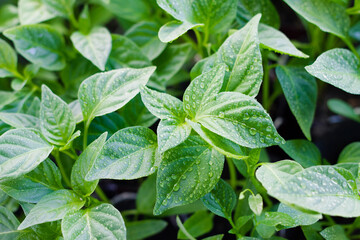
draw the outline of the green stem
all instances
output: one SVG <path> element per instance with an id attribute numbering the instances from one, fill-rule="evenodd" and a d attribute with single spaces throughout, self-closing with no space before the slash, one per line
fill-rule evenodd
<path id="1" fill-rule="evenodd" d="M 331 225 L 336 225 L 336 223 L 330 216 L 326 215 L 324 215 L 324 216 Z"/>
<path id="2" fill-rule="evenodd" d="M 98 185 L 95 190 L 96 194 L 98 195 L 101 200 L 107 203 L 110 203 L 110 201 L 106 195 L 100 187 L 99 185 Z"/>
<path id="3" fill-rule="evenodd" d="M 269 96 L 270 88 L 269 77 L 268 60 L 267 53 L 264 53 L 263 56 L 263 62 L 264 76 L 262 88 L 262 100 L 263 106 L 266 111 L 269 111 Z"/>
<path id="4" fill-rule="evenodd" d="M 202 58 L 203 57 L 204 57 L 202 46 L 202 38 L 200 33 L 195 28 L 194 30 L 197 40 L 198 47 L 198 51 Z"/>
<path id="5" fill-rule="evenodd" d="M 188 239 L 192 240 L 196 240 L 197 239 L 193 237 L 186 229 L 183 225 L 179 217 L 179 216 L 176 217 L 176 221 L 178 225 L 178 226 L 182 232 L 183 232 Z"/>
<path id="6" fill-rule="evenodd" d="M 61 174 L 67 186 L 68 185 L 70 188 L 71 184 L 70 180 L 66 173 L 65 169 L 60 159 L 59 152 L 58 150 L 54 150 L 53 155 L 57 164 L 57 165 L 59 168 Z"/>
<path id="7" fill-rule="evenodd" d="M 186 42 L 190 43 L 195 51 L 198 51 L 198 48 L 194 40 L 186 34 L 185 34 L 181 36 Z"/>
<path id="8" fill-rule="evenodd" d="M 354 53 L 356 57 L 360 60 L 360 57 L 357 51 L 351 41 L 347 38 L 342 38 L 342 39 L 353 53 Z"/>
<path id="9" fill-rule="evenodd" d="M 74 160 L 75 160 L 79 157 L 78 156 L 70 152 L 66 151 L 63 151 L 61 152 L 67 155 Z"/>
<path id="10" fill-rule="evenodd" d="M 85 150 L 87 146 L 88 131 L 91 121 L 89 118 L 88 120 L 84 121 L 84 129 L 83 144 L 83 150 Z"/>
<path id="11" fill-rule="evenodd" d="M 228 165 L 230 178 L 230 183 L 231 187 L 235 190 L 237 185 L 236 181 L 237 181 L 236 171 L 235 166 L 231 159 L 227 158 L 226 159 Z"/>

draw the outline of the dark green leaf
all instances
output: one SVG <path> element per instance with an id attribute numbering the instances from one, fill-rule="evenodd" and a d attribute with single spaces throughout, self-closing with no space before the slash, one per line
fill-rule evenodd
<path id="1" fill-rule="evenodd" d="M 0 40 L 0 78 L 16 76 L 17 72 L 17 57 L 16 53 L 10 45 L 5 41 L 1 39 Z"/>
<path id="2" fill-rule="evenodd" d="M 329 100 L 328 99 L 327 105 L 330 110 L 335 113 L 353 120 L 359 122 L 360 122 L 360 115 L 357 114 L 351 105 L 344 101 L 339 99 L 334 98 Z"/>
<path id="3" fill-rule="evenodd" d="M 210 231 L 213 227 L 213 216 L 212 214 L 205 211 L 198 211 L 193 214 L 190 218 L 185 221 L 183 225 L 190 235 L 194 237 L 198 237 Z M 178 235 L 178 239 L 188 239 L 186 235 L 180 230 L 179 229 Z"/>
<path id="4" fill-rule="evenodd" d="M 18 13 L 18 9 L 16 6 L 9 4 L 5 4 L 0 7 L 0 32 L 2 32 L 7 29 L 11 27 L 13 27 L 19 23 Z"/>
<path id="5" fill-rule="evenodd" d="M 352 163 L 352 162 L 356 163 L 360 163 L 360 142 L 353 142 L 345 147 L 340 154 L 338 159 L 338 163 Z"/>
<path id="6" fill-rule="evenodd" d="M 2 206 L 0 206 L 0 238 L 4 240 L 12 240 L 16 239 L 20 232 L 17 229 L 20 223 L 13 213 L 6 208 Z"/>
<path id="7" fill-rule="evenodd" d="M 130 222 L 126 224 L 127 234 L 127 240 L 141 240 L 149 237 L 155 235 L 165 229 L 167 225 L 167 222 L 162 220 L 142 220 L 140 221 Z"/>
<path id="8" fill-rule="evenodd" d="M 305 168 L 313 166 L 320 165 L 321 163 L 321 154 L 319 150 L 316 146 L 316 145 L 311 142 L 304 140 L 299 139 L 297 140 L 290 140 L 286 141 L 286 143 L 279 146 L 290 156 L 290 157 L 299 163 Z"/>

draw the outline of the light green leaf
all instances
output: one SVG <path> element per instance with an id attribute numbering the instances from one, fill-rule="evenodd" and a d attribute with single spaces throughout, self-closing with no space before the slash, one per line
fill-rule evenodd
<path id="1" fill-rule="evenodd" d="M 298 123 L 302 131 L 307 139 L 311 140 L 311 135 L 310 131 L 312 123 L 314 118 L 316 105 L 317 95 L 317 85 L 315 79 L 304 71 L 303 68 L 297 67 L 281 66 L 276 67 L 276 74 L 283 90 L 285 96 L 290 108 Z"/>
<path id="2" fill-rule="evenodd" d="M 349 240 L 346 233 L 345 232 L 343 227 L 339 225 L 335 225 L 328 227 L 321 231 L 320 234 L 326 240 Z"/>
<path id="3" fill-rule="evenodd" d="M 305 69 L 312 75 L 325 82 L 343 90 L 349 93 L 356 94 L 360 94 L 360 72 L 359 68 L 360 62 L 353 53 L 348 50 L 344 49 L 332 49 L 321 54 L 312 65 L 306 66 Z"/>
<path id="4" fill-rule="evenodd" d="M 99 73 L 92 76 L 83 81 L 79 89 L 79 100 L 83 113 L 84 119 L 90 122 L 94 117 L 104 115 L 112 112 L 122 107 L 140 92 L 140 86 L 145 85 L 154 71 L 155 71 L 155 67 L 149 67 L 141 69 L 124 68 L 103 73 Z"/>
<path id="5" fill-rule="evenodd" d="M 249 206 L 252 211 L 257 215 L 260 215 L 262 213 L 263 207 L 263 200 L 260 194 L 256 194 L 254 197 L 254 195 L 250 195 L 248 199 Z"/>
<path id="6" fill-rule="evenodd" d="M 183 99 L 183 105 L 186 112 L 191 118 L 196 118 L 197 112 L 202 110 L 202 107 L 211 100 L 215 98 L 220 91 L 222 87 L 225 74 L 225 64 L 219 64 L 209 71 L 200 75 L 193 80 L 190 84 L 185 91 Z"/>
<path id="7" fill-rule="evenodd" d="M 66 214 L 72 211 L 75 211 L 83 207 L 85 200 L 81 198 L 72 191 L 68 190 L 62 189 L 49 194 L 42 198 L 35 206 L 26 217 L 17 229 L 21 230 L 37 224 L 59 220 L 64 218 Z"/>
<path id="8" fill-rule="evenodd" d="M 265 218 L 259 221 L 260 224 L 263 224 L 269 226 L 275 226 L 279 225 L 286 226 L 291 226 L 295 224 L 295 221 L 288 214 L 280 212 L 266 212 L 265 214 Z"/>
<path id="9" fill-rule="evenodd" d="M 321 219 L 323 215 L 319 214 L 313 214 L 304 212 L 286 205 L 282 203 L 280 203 L 278 207 L 277 211 L 280 212 L 284 213 L 290 216 L 294 221 L 294 225 L 287 225 L 287 227 L 294 227 L 298 226 L 311 225 L 315 223 Z"/>
<path id="10" fill-rule="evenodd" d="M 189 234 L 194 237 L 198 237 L 207 233 L 213 228 L 213 214 L 209 213 L 205 211 L 199 211 L 194 213 L 191 217 L 186 220 L 183 225 Z M 177 234 L 178 239 L 188 239 L 188 237 L 180 230 L 178 232 L 178 236 Z"/>
<path id="11" fill-rule="evenodd" d="M 18 9 L 16 6 L 9 4 L 5 4 L 0 7 L 0 32 L 2 32 L 8 28 L 16 26 L 19 22 L 18 13 Z"/>
<path id="12" fill-rule="evenodd" d="M 98 184 L 98 180 L 90 181 L 86 181 L 85 178 L 88 173 L 93 165 L 95 160 L 98 156 L 106 140 L 107 132 L 105 132 L 97 139 L 90 144 L 81 154 L 76 161 L 72 168 L 71 175 L 71 181 L 72 189 L 79 194 L 84 196 L 88 196 L 94 191 Z"/>
<path id="13" fill-rule="evenodd" d="M 160 40 L 161 41 L 165 43 L 171 42 L 175 40 L 184 34 L 189 30 L 200 26 L 203 26 L 203 24 L 186 22 L 176 21 L 176 20 L 167 23 L 161 27 L 159 31 L 158 36 Z"/>
<path id="14" fill-rule="evenodd" d="M 275 28 L 279 28 L 280 26 L 280 18 L 278 13 L 276 9 L 270 0 L 260 0 L 256 1 L 250 0 L 239 0 L 237 5 L 237 9 L 236 20 L 241 26 L 245 25 L 251 18 L 257 14 L 261 13 L 262 17 L 260 22 L 266 24 Z"/>
<path id="15" fill-rule="evenodd" d="M 19 16 L 21 24 L 24 25 L 39 23 L 56 17 L 57 16 L 55 12 L 51 11 L 48 7 L 43 0 L 19 0 L 18 4 L 19 12 Z"/>
<path id="16" fill-rule="evenodd" d="M 299 163 L 305 168 L 313 166 L 320 165 L 321 163 L 321 154 L 319 150 L 316 145 L 309 141 L 305 140 L 298 139 L 296 140 L 288 140 L 285 144 L 279 145 L 290 157 Z"/>
<path id="17" fill-rule="evenodd" d="M 110 204 L 103 203 L 95 207 L 88 208 L 84 210 L 81 210 L 69 212 L 65 215 L 62 221 L 62 232 L 65 240 L 82 239 L 126 239 L 126 231 L 124 221 L 119 211 L 115 207 Z"/>
<path id="18" fill-rule="evenodd" d="M 18 220 L 12 212 L 6 208 L 2 206 L 0 206 L 0 238 L 4 240 L 12 240 L 17 239 L 18 236 L 20 232 L 17 229 L 19 225 L 20 224 Z"/>
<path id="19" fill-rule="evenodd" d="M 270 117 L 258 102 L 253 98 L 237 92 L 222 92 L 214 99 L 202 107 L 203 111 L 198 113 L 196 120 L 209 130 L 242 146 L 253 148 L 257 148 L 266 147 L 272 145 L 279 144 L 284 140 L 280 137 L 275 128 Z"/>
<path id="20" fill-rule="evenodd" d="M 346 14 L 345 7 L 328 0 L 284 0 L 293 10 L 303 17 L 308 21 L 316 25 L 323 31 L 335 34 L 336 35 L 341 38 L 346 38 L 349 30 L 350 24 L 350 17 Z"/>
<path id="21" fill-rule="evenodd" d="M 345 147 L 340 154 L 338 159 L 338 163 L 352 163 L 352 162 L 356 163 L 360 163 L 360 142 L 353 142 Z"/>
<path id="22" fill-rule="evenodd" d="M 0 40 L 0 78 L 16 76 L 17 70 L 17 57 L 16 53 L 10 45 L 5 41 L 1 39 Z"/>
<path id="23" fill-rule="evenodd" d="M 234 210 L 236 202 L 236 195 L 234 191 L 229 184 L 224 181 L 225 180 L 220 179 L 218 183 L 216 185 L 211 191 L 201 198 L 201 199 L 203 203 L 209 210 L 215 214 L 228 219 L 232 217 L 232 211 Z"/>
<path id="24" fill-rule="evenodd" d="M 141 94 L 142 100 L 145 105 L 150 112 L 157 117 L 161 119 L 165 119 L 169 118 L 181 120 L 184 120 L 186 114 L 185 113 L 182 102 L 178 99 L 168 94 L 159 92 L 148 88 L 145 86 L 141 88 Z"/>
<path id="25" fill-rule="evenodd" d="M 162 161 L 157 174 L 157 198 L 154 210 L 154 214 L 158 215 L 162 213 L 166 210 L 174 207 L 191 203 L 202 197 L 214 187 L 218 181 L 222 172 L 224 157 L 215 150 L 210 148 L 210 146 L 198 137 L 194 136 L 190 136 L 187 140 L 178 146 L 165 152 L 162 157 Z"/>
<path id="26" fill-rule="evenodd" d="M 299 166 L 294 169 L 294 164 L 290 161 L 279 161 L 281 162 L 263 164 L 256 172 L 256 176 L 266 189 L 268 194 L 287 204 L 292 204 L 298 207 L 329 215 L 347 217 L 355 217 L 360 216 L 360 198 L 358 194 L 356 181 L 351 172 L 343 168 L 328 166 L 315 166 L 303 169 Z"/>
<path id="27" fill-rule="evenodd" d="M 116 15 L 119 18 L 127 20 L 131 22 L 138 22 L 151 16 L 151 9 L 148 1 L 146 0 L 138 0 L 134 1 L 122 0 L 96 0 L 99 2 L 109 11 Z"/>
<path id="28" fill-rule="evenodd" d="M 82 131 L 78 130 L 76 132 L 71 135 L 69 139 L 65 145 L 59 148 L 60 151 L 64 151 L 70 149 L 76 138 L 77 139 L 79 136 L 80 138 L 81 132 Z"/>
<path id="29" fill-rule="evenodd" d="M 67 17 L 65 18 L 73 17 L 73 8 L 76 1 L 77 0 L 40 0 L 43 1 L 49 11 L 55 14 L 57 15 L 55 16 Z"/>
<path id="30" fill-rule="evenodd" d="M 191 132 L 191 126 L 186 122 L 173 119 L 162 119 L 159 124 L 157 129 L 158 139 L 159 152 L 162 153 L 174 147 L 175 147 L 183 142 L 187 139 Z"/>
<path id="31" fill-rule="evenodd" d="M 298 50 L 282 32 L 276 29 L 266 25 L 260 23 L 259 28 L 259 34 L 258 32 L 260 43 L 261 43 L 261 47 L 278 53 L 301 58 L 308 58 L 309 56 Z"/>
<path id="32" fill-rule="evenodd" d="M 140 221 L 130 222 L 126 224 L 127 234 L 127 240 L 141 240 L 149 237 L 155 235 L 165 229 L 167 225 L 167 222 L 162 220 L 142 220 Z"/>
<path id="33" fill-rule="evenodd" d="M 81 32 L 77 31 L 72 34 L 70 38 L 74 46 L 83 56 L 89 60 L 102 71 L 106 70 L 105 69 L 105 65 L 107 61 L 111 51 L 112 45 L 112 41 L 110 32 L 106 28 L 102 27 L 94 27 L 89 33 L 85 34 Z"/>
<path id="34" fill-rule="evenodd" d="M 19 201 L 34 203 L 39 202 L 42 197 L 55 191 L 63 188 L 61 181 L 61 174 L 59 170 L 53 162 L 49 159 L 44 161 L 32 171 L 26 174 L 15 179 L 0 182 L 0 188 L 10 196 L 15 199 Z"/>
<path id="35" fill-rule="evenodd" d="M 116 179 L 120 180 L 125 179 L 135 179 L 150 175 L 155 172 L 157 164 L 156 160 L 157 148 L 157 138 L 153 131 L 147 128 L 138 126 L 136 127 L 131 127 L 120 130 L 107 140 L 98 156 L 96 158 L 91 169 L 86 176 L 86 180 L 90 181 L 98 179 Z"/>
<path id="36" fill-rule="evenodd" d="M 165 48 L 167 44 L 160 41 L 158 36 L 158 32 L 160 27 L 157 22 L 149 22 L 143 21 L 133 25 L 133 26 L 125 32 L 125 36 L 129 38 L 137 44 L 141 49 L 144 54 L 151 60 L 155 59 L 157 57 L 162 53 Z"/>
<path id="37" fill-rule="evenodd" d="M 38 130 L 32 129 L 16 129 L 14 130 L 10 130 L 0 136 L 0 180 L 5 180 L 11 178 L 15 178 L 19 176 L 27 173 L 36 168 L 40 163 L 46 159 L 51 152 L 54 146 L 49 145 L 43 138 Z"/>
<path id="38" fill-rule="evenodd" d="M 360 122 L 360 115 L 357 114 L 351 105 L 344 101 L 340 99 L 333 98 L 333 99 L 328 100 L 327 105 L 330 110 L 335 113 L 353 120 L 359 122 Z"/>
<path id="39" fill-rule="evenodd" d="M 13 113 L 1 112 L 0 115 L 0 120 L 11 126 L 15 128 L 38 128 L 39 123 L 39 119 L 33 116 L 28 114 L 18 113 Z"/>
<path id="40" fill-rule="evenodd" d="M 46 85 L 42 85 L 42 97 L 40 109 L 40 125 L 41 131 L 43 135 L 47 140 L 49 142 L 55 145 L 63 146 L 68 142 L 74 131 L 76 126 L 76 122 L 70 109 L 66 103 L 59 97 L 54 94 Z"/>
<path id="41" fill-rule="evenodd" d="M 9 29 L 4 32 L 5 36 L 14 42 L 15 47 L 18 53 L 19 53 L 28 60 L 33 63 L 40 66 L 45 69 L 52 71 L 56 71 L 60 70 L 64 68 L 66 63 L 64 54 L 63 50 L 65 49 L 64 41 L 62 35 L 53 28 L 47 25 L 39 24 L 34 25 L 29 25 L 21 26 Z"/>

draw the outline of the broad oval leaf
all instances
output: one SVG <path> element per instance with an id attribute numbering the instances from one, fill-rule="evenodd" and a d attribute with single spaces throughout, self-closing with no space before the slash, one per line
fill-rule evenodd
<path id="1" fill-rule="evenodd" d="M 3 180 L 11 178 L 15 178 L 19 176 L 27 173 L 36 168 L 40 163 L 46 159 L 51 152 L 54 146 L 49 145 L 43 138 L 38 130 L 32 129 L 16 129 L 14 130 L 10 130 L 0 136 L 0 180 Z"/>
<path id="2" fill-rule="evenodd" d="M 6 240 L 12 240 L 17 239 L 17 238 L 20 233 L 17 229 L 20 223 L 16 217 L 11 211 L 6 208 L 2 206 L 0 206 L 0 235 L 1 239 Z"/>
<path id="3" fill-rule="evenodd" d="M 354 54 L 348 50 L 344 49 L 332 49 L 321 54 L 312 65 L 306 66 L 305 69 L 312 75 L 323 81 L 343 90 L 349 93 L 356 94 L 360 94 L 360 68 L 359 70 L 360 63 Z"/>
<path id="4" fill-rule="evenodd" d="M 281 66 L 276 68 L 276 74 L 283 90 L 285 96 L 290 108 L 298 123 L 302 131 L 307 139 L 311 140 L 311 135 L 310 131 L 312 123 L 314 118 L 316 105 L 317 95 L 317 85 L 315 79 L 306 72 L 306 71 L 299 67 Z"/>
<path id="5" fill-rule="evenodd" d="M 147 83 L 151 75 L 155 71 L 155 67 L 150 67 L 139 69 L 125 68 L 117 70 L 113 70 L 108 72 L 95 74 L 82 82 L 79 89 L 79 101 L 83 112 L 84 120 L 91 121 L 94 117 L 103 115 L 115 111 L 123 106 L 139 93 L 140 89 L 139 88 Z"/>
<path id="6" fill-rule="evenodd" d="M 62 35 L 53 28 L 47 25 L 41 24 L 37 24 L 33 25 L 29 25 L 21 26 L 6 30 L 4 34 L 6 37 L 13 41 L 16 49 L 21 55 L 31 62 L 42 67 L 42 68 L 53 71 L 57 71 L 63 69 L 66 63 L 65 58 L 63 51 L 65 48 L 64 41 Z"/>
<path id="7" fill-rule="evenodd" d="M 89 33 L 85 34 L 79 31 L 74 32 L 70 37 L 72 42 L 74 46 L 83 56 L 89 60 L 102 71 L 106 70 L 105 69 L 105 65 L 108 59 L 109 55 L 111 51 L 112 44 L 112 40 L 110 32 L 106 28 L 102 27 L 94 27 Z"/>
<path id="8" fill-rule="evenodd" d="M 319 150 L 316 145 L 309 141 L 300 139 L 295 139 L 297 140 L 289 140 L 284 144 L 279 145 L 290 157 L 299 163 L 305 168 L 313 166 L 320 165 L 321 163 L 321 154 Z"/>
<path id="9" fill-rule="evenodd" d="M 187 140 L 178 146 L 167 151 L 163 154 L 161 164 L 158 170 L 157 179 L 157 198 L 154 210 L 154 214 L 158 215 L 162 213 L 166 210 L 174 207 L 194 202 L 209 192 L 215 186 L 219 179 L 223 169 L 224 157 L 197 136 L 190 136 Z"/>
<path id="10" fill-rule="evenodd" d="M 68 142 L 72 135 L 76 127 L 76 123 L 74 118 L 72 112 L 68 106 L 61 98 L 57 96 L 46 86 L 42 84 L 42 96 L 40 110 L 40 127 L 42 134 L 47 140 L 49 142 L 55 145 L 63 146 Z"/>
<path id="11" fill-rule="evenodd" d="M 172 42 L 173 41 L 177 39 L 184 34 L 189 30 L 197 27 L 202 26 L 202 24 L 186 22 L 176 21 L 176 20 L 167 23 L 160 28 L 158 36 L 160 40 L 164 43 Z"/>
<path id="12" fill-rule="evenodd" d="M 85 200 L 81 198 L 71 190 L 62 189 L 49 194 L 44 197 L 32 208 L 30 212 L 23 221 L 18 228 L 20 230 L 42 223 L 55 221 L 58 220 L 63 219 L 66 214 L 72 211 L 75 211 L 83 207 Z"/>
<path id="13" fill-rule="evenodd" d="M 338 163 L 350 163 L 354 162 L 355 163 L 360 163 L 360 142 L 353 142 L 345 147 L 341 152 L 338 159 Z"/>
<path id="14" fill-rule="evenodd" d="M 183 142 L 187 139 L 191 132 L 191 127 L 188 123 L 184 121 L 180 121 L 173 119 L 162 119 L 159 124 L 157 129 L 158 139 L 159 152 L 162 153 L 174 147 L 175 147 Z"/>
<path id="15" fill-rule="evenodd" d="M 257 14 L 261 13 L 262 17 L 261 21 L 259 22 L 266 24 L 275 28 L 279 28 L 280 24 L 280 19 L 279 15 L 274 6 L 270 0 L 260 0 L 256 1 L 250 0 L 239 0 L 237 5 L 237 9 L 236 20 L 241 26 L 245 25 L 251 18 Z"/>
<path id="16" fill-rule="evenodd" d="M 57 16 L 55 12 L 51 11 L 48 7 L 43 0 L 19 0 L 18 4 L 19 14 L 20 21 L 22 25 L 25 25 L 39 23 L 44 21 L 49 20 Z"/>
<path id="17" fill-rule="evenodd" d="M 0 120 L 11 126 L 15 128 L 38 128 L 39 123 L 39 119 L 38 118 L 28 114 L 20 113 L 13 113 L 1 112 L 0 115 Z"/>
<path id="18" fill-rule="evenodd" d="M 61 224 L 64 240 L 83 239 L 99 239 L 126 239 L 126 231 L 124 221 L 119 211 L 115 207 L 110 204 L 103 203 L 97 206 L 85 209 L 86 210 L 80 210 L 67 213 L 64 217 Z"/>
<path id="19" fill-rule="evenodd" d="M 198 113 L 196 120 L 209 130 L 242 146 L 253 148 L 257 148 L 266 147 L 271 145 L 280 144 L 283 140 L 276 130 L 269 115 L 265 111 L 259 103 L 253 98 L 237 92 L 222 92 L 214 99 L 202 107 L 203 111 Z"/>
<path id="20" fill-rule="evenodd" d="M 131 127 L 120 130 L 107 140 L 104 145 L 99 154 L 96 158 L 91 169 L 86 176 L 86 180 L 90 181 L 98 179 L 134 179 L 150 175 L 156 170 L 157 138 L 153 131 L 147 128 L 138 126 L 139 127 Z"/>
<path id="21" fill-rule="evenodd" d="M 282 203 L 280 203 L 278 207 L 277 212 L 281 212 L 289 215 L 294 220 L 295 224 L 291 226 L 287 226 L 287 227 L 291 227 L 311 225 L 315 223 L 321 219 L 323 215 L 319 214 L 313 214 L 304 212 L 286 205 Z"/>
<path id="22" fill-rule="evenodd" d="M 0 40 L 0 78 L 16 76 L 17 70 L 17 57 L 16 53 L 10 45 L 5 41 L 1 39 Z"/>

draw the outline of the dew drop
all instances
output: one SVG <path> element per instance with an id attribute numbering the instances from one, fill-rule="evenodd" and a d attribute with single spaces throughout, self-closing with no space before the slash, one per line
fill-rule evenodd
<path id="1" fill-rule="evenodd" d="M 249 132 L 250 132 L 250 134 L 254 136 L 257 132 L 255 128 L 251 128 Z"/>

